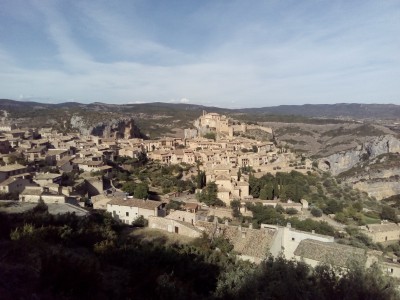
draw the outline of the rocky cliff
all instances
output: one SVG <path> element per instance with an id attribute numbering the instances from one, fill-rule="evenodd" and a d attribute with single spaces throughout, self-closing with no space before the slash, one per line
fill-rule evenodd
<path id="1" fill-rule="evenodd" d="M 139 138 L 144 136 L 142 134 L 132 118 L 123 118 L 107 120 L 99 122 L 95 124 L 91 124 L 90 120 L 88 120 L 80 115 L 73 115 L 70 121 L 71 127 L 79 130 L 82 135 L 89 135 L 89 134 L 101 137 L 108 138 L 112 137 L 129 139 L 130 138 Z"/>
<path id="2" fill-rule="evenodd" d="M 333 154 L 327 157 L 323 158 L 319 160 L 319 168 L 324 170 L 329 171 L 334 175 L 338 175 L 354 167 L 358 164 L 362 163 L 377 157 L 380 155 L 390 153 L 400 153 L 400 140 L 391 135 L 386 135 L 375 138 L 358 146 L 354 149 Z"/>
<path id="3" fill-rule="evenodd" d="M 375 140 L 361 146 L 357 149 L 331 156 L 320 161 L 320 165 L 328 169 L 332 170 L 335 175 L 344 182 L 351 184 L 355 188 L 368 193 L 369 197 L 374 197 L 379 200 L 395 195 L 400 194 L 400 153 L 399 140 L 389 136 L 385 136 Z"/>

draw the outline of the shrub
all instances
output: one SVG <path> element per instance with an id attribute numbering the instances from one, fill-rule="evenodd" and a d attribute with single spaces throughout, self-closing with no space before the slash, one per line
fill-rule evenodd
<path id="1" fill-rule="evenodd" d="M 311 210 L 311 214 L 315 217 L 321 217 L 322 215 L 322 211 L 318 208 L 313 207 Z"/>
<path id="2" fill-rule="evenodd" d="M 141 215 L 132 222 L 132 226 L 137 227 L 144 227 L 148 226 L 148 221 Z"/>
<path id="3" fill-rule="evenodd" d="M 286 213 L 290 215 L 294 215 L 298 213 L 297 209 L 293 208 L 288 208 L 287 210 L 286 208 Z"/>

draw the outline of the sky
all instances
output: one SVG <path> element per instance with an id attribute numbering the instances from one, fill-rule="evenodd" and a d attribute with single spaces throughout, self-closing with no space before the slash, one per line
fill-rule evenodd
<path id="1" fill-rule="evenodd" d="M 146 0 L 78 0 L 0 0 L 0 98 L 54 103 L 72 101 L 84 103 L 99 102 L 124 104 L 129 103 L 162 102 L 198 104 L 232 108 L 275 106 L 284 104 L 351 103 L 387 103 L 400 104 L 400 0 L 343 0 L 266 0 L 262 1 L 208 0 L 162 0 L 158 1 Z"/>

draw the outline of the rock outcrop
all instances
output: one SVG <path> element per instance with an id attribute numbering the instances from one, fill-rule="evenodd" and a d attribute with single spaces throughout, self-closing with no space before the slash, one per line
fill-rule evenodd
<path id="1" fill-rule="evenodd" d="M 143 135 L 135 124 L 134 119 L 130 118 L 113 119 L 100 122 L 90 126 L 90 122 L 83 117 L 79 115 L 75 115 L 70 118 L 71 127 L 78 129 L 82 135 L 93 135 L 106 138 L 114 137 L 117 138 L 124 138 L 126 139 L 143 137 Z"/>
<path id="2" fill-rule="evenodd" d="M 370 180 L 354 182 L 353 187 L 362 191 L 367 192 L 370 197 L 373 197 L 379 200 L 400 194 L 400 188 L 399 177 L 395 177 L 391 178 L 375 178 Z"/>
<path id="3" fill-rule="evenodd" d="M 359 146 L 355 149 L 334 154 L 319 160 L 319 167 L 328 171 L 337 176 L 343 181 L 352 185 L 352 187 L 368 193 L 369 196 L 380 200 L 395 195 L 400 194 L 400 141 L 392 135 L 382 136 Z"/>
<path id="4" fill-rule="evenodd" d="M 387 135 L 385 136 L 381 136 L 363 144 L 352 150 L 345 151 L 334 154 L 319 160 L 319 168 L 324 170 L 329 171 L 335 176 L 348 170 L 349 170 L 358 164 L 367 161 L 376 157 L 382 154 L 391 153 L 400 153 L 400 140 L 391 135 Z"/>

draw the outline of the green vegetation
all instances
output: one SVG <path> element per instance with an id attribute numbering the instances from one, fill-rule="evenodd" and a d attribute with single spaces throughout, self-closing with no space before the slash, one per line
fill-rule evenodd
<path id="1" fill-rule="evenodd" d="M 126 227 L 122 227 L 112 219 L 110 215 L 94 212 L 82 219 L 70 214 L 54 216 L 48 214 L 46 206 L 40 203 L 33 211 L 17 215 L 0 214 L 0 278 L 4 279 L 0 289 L 3 299 L 21 299 L 33 294 L 39 299 L 129 299 L 133 296 L 138 299 L 296 299 L 395 299 L 399 296 L 392 279 L 382 273 L 374 264 L 370 269 L 354 264 L 349 265 L 347 270 L 340 271 L 327 265 L 321 265 L 314 269 L 302 262 L 288 261 L 280 257 L 275 259 L 270 256 L 258 266 L 245 261 L 237 260 L 232 246 L 226 239 L 220 238 L 211 241 L 205 236 L 194 240 L 190 244 L 168 243 L 163 237 L 149 241 L 138 235 L 129 234 Z"/>
<path id="2" fill-rule="evenodd" d="M 259 204 L 246 204 L 247 209 L 253 213 L 253 219 L 243 218 L 242 216 L 242 222 L 246 222 L 251 221 L 255 228 L 259 228 L 261 223 L 285 226 L 290 222 L 291 226 L 299 230 L 306 231 L 310 232 L 314 230 L 317 233 L 333 236 L 336 234 L 335 229 L 327 223 L 323 221 L 316 221 L 309 219 L 301 220 L 296 217 L 285 217 L 284 213 L 288 214 L 289 216 L 293 213 L 289 213 L 280 206 L 274 208 L 271 206 L 264 206 L 258 203 Z"/>
<path id="3" fill-rule="evenodd" d="M 225 203 L 219 199 L 218 200 L 217 194 L 218 190 L 217 186 L 215 182 L 211 182 L 206 185 L 206 186 L 201 192 L 197 194 L 197 197 L 200 202 L 204 202 L 206 205 L 211 206 L 225 206 Z"/>
<path id="4" fill-rule="evenodd" d="M 292 171 L 291 173 L 277 172 L 275 176 L 268 174 L 264 175 L 258 179 L 251 175 L 249 179 L 250 189 L 250 194 L 254 197 L 263 199 L 267 199 L 271 200 L 275 198 L 279 198 L 283 200 L 292 199 L 290 200 L 298 201 L 303 198 L 303 196 L 309 193 L 309 184 L 308 180 L 310 178 L 296 171 Z"/>
<path id="5" fill-rule="evenodd" d="M 140 199 L 147 199 L 148 197 L 149 189 L 147 184 L 145 183 L 140 183 L 135 187 L 134 192 L 134 194 L 133 194 L 135 198 Z"/>
<path id="6" fill-rule="evenodd" d="M 316 217 L 320 216 L 318 210 L 328 215 L 334 215 L 335 220 L 341 223 L 349 225 L 363 225 L 371 223 L 378 223 L 380 219 L 386 219 L 397 222 L 395 216 L 397 211 L 387 206 L 383 206 L 375 200 L 371 199 L 367 194 L 353 189 L 326 173 L 320 174 L 316 172 L 310 172 L 303 174 L 295 171 L 289 173 L 277 172 L 275 176 L 270 174 L 266 174 L 260 178 L 256 178 L 250 174 L 249 182 L 250 186 L 250 193 L 253 197 L 257 198 L 270 200 L 279 198 L 282 202 L 290 199 L 297 202 L 301 199 L 307 200 L 314 209 L 310 212 Z M 391 203 L 395 206 L 392 199 Z"/>
<path id="7" fill-rule="evenodd" d="M 205 134 L 204 133 L 203 137 L 209 139 L 211 139 L 215 141 L 216 139 L 216 133 L 214 132 L 209 132 Z"/>
<path id="8" fill-rule="evenodd" d="M 370 124 L 363 124 L 356 127 L 348 128 L 343 127 L 325 132 L 324 135 L 327 136 L 333 137 L 345 135 L 353 135 L 358 137 L 373 136 L 378 136 L 383 135 L 386 133 L 385 132 L 381 130 Z"/>

